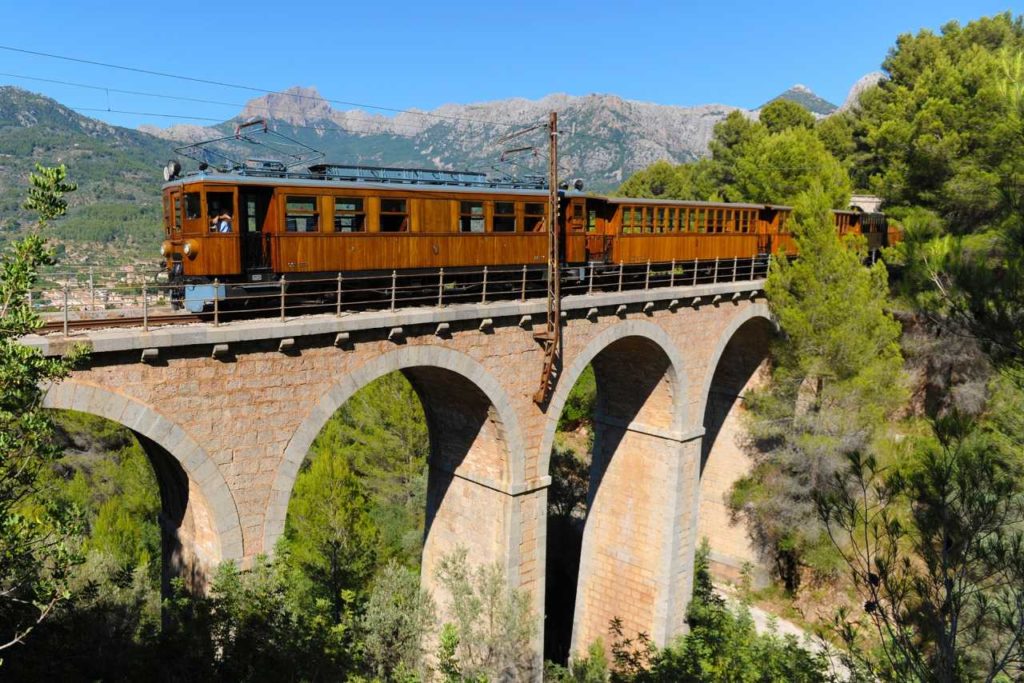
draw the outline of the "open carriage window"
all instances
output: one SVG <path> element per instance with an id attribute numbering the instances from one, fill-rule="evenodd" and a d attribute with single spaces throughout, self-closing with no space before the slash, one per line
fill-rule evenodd
<path id="1" fill-rule="evenodd" d="M 185 216 L 186 220 L 195 220 L 201 218 L 201 209 L 200 194 L 196 192 L 185 193 Z"/>
<path id="2" fill-rule="evenodd" d="M 315 197 L 304 197 L 288 196 L 286 203 L 286 218 L 285 231 L 290 232 L 318 232 L 318 215 Z"/>
<path id="3" fill-rule="evenodd" d="M 525 203 L 524 211 L 526 231 L 531 232 L 539 232 L 544 230 L 546 205 L 542 203 Z"/>
<path id="4" fill-rule="evenodd" d="M 483 202 L 468 202 L 464 201 L 460 203 L 460 231 L 464 232 L 481 233 L 485 232 L 485 221 L 484 206 Z"/>
<path id="5" fill-rule="evenodd" d="M 349 233 L 354 232 L 362 232 L 364 228 L 365 217 L 363 199 L 361 198 L 339 198 L 335 198 L 335 205 L 334 228 L 335 232 Z"/>
<path id="6" fill-rule="evenodd" d="M 407 232 L 409 229 L 409 219 L 407 209 L 407 203 L 405 199 L 392 199 L 382 198 L 380 204 L 380 232 Z"/>
<path id="7" fill-rule="evenodd" d="M 516 228 L 515 206 L 514 202 L 505 202 L 497 201 L 494 206 L 493 229 L 494 232 L 514 232 Z"/>

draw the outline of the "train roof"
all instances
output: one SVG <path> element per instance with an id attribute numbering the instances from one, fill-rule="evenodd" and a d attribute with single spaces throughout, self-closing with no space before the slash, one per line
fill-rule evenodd
<path id="1" fill-rule="evenodd" d="M 220 184 L 274 186 L 305 188 L 317 187 L 341 189 L 365 189 L 419 192 L 457 192 L 471 194 L 503 194 L 545 198 L 549 195 L 546 189 L 533 189 L 497 183 L 482 185 L 471 185 L 452 183 L 397 182 L 368 179 L 364 180 L 336 179 L 310 174 L 287 173 L 267 174 L 228 173 L 200 171 L 166 182 L 162 188 L 176 187 L 199 182 Z"/>

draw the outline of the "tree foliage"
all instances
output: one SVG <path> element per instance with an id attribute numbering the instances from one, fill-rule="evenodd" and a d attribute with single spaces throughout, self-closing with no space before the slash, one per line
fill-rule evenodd
<path id="1" fill-rule="evenodd" d="M 769 133 L 773 134 L 796 128 L 812 129 L 816 123 L 813 114 L 800 104 L 789 99 L 776 99 L 766 105 L 761 109 L 759 119 Z"/>
<path id="2" fill-rule="evenodd" d="M 851 577 L 863 598 L 864 617 L 840 614 L 839 631 L 851 651 L 873 668 L 876 676 L 898 681 L 967 681 L 1018 680 L 1024 671 L 1024 486 L 1021 481 L 1024 470 L 1017 443 L 1007 450 L 1007 440 L 962 415 L 952 414 L 932 421 L 930 433 L 918 438 L 908 450 L 910 457 L 898 468 L 881 467 L 873 456 L 851 452 L 847 470 L 838 473 L 832 486 L 820 492 L 818 502 L 822 518 L 851 571 Z M 868 622 L 882 648 L 883 658 L 866 656 L 862 649 L 861 624 Z"/>
<path id="3" fill-rule="evenodd" d="M 764 633 L 758 633 L 748 607 L 744 603 L 733 608 L 713 590 L 708 563 L 709 548 L 705 543 L 697 554 L 694 592 L 687 614 L 689 632 L 663 648 L 657 648 L 646 634 L 626 635 L 619 619 L 609 624 L 612 639 L 610 664 L 599 642 L 591 646 L 586 657 L 574 660 L 569 670 L 554 670 L 552 680 L 568 683 L 733 683 L 774 683 L 778 682 L 809 683 L 833 680 L 826 655 L 820 650 L 814 651 L 805 647 L 793 636 L 780 636 L 772 629 Z"/>
<path id="4" fill-rule="evenodd" d="M 79 511 L 46 495 L 44 472 L 61 454 L 54 437 L 52 425 L 42 406 L 44 384 L 66 376 L 77 356 L 53 360 L 19 342 L 19 338 L 36 330 L 41 323 L 26 298 L 42 266 L 53 264 L 52 256 L 41 237 L 33 234 L 11 246 L 0 259 L 0 386 L 4 387 L 0 395 L 0 651 L 19 642 L 68 595 L 69 570 L 80 560 L 69 541 L 79 524 Z M 38 173 L 31 176 L 32 190 L 26 206 L 39 213 L 41 226 L 63 214 L 66 205 L 63 194 L 75 188 L 66 182 L 63 168 L 38 167 Z"/>
<path id="5" fill-rule="evenodd" d="M 535 665 L 531 643 L 536 631 L 528 594 L 510 587 L 501 568 L 496 565 L 473 567 L 467 560 L 468 552 L 462 548 L 442 559 L 438 569 L 438 578 L 448 595 L 447 612 L 451 616 L 458 644 L 455 650 L 459 674 L 468 680 L 515 681 L 532 680 Z"/>
<path id="6" fill-rule="evenodd" d="M 882 262 L 869 269 L 863 266 L 863 244 L 855 239 L 843 243 L 836 234 L 828 213 L 829 200 L 819 188 L 801 197 L 794 212 L 794 234 L 801 256 L 796 260 L 781 259 L 773 264 L 766 285 L 769 303 L 784 336 L 772 347 L 772 376 L 768 388 L 747 394 L 748 428 L 754 440 L 755 469 L 737 483 L 730 501 L 735 513 L 745 517 L 756 544 L 791 590 L 799 584 L 801 568 L 808 563 L 827 572 L 831 559 L 830 546 L 815 513 L 813 496 L 844 463 L 844 454 L 861 451 L 873 443 L 892 412 L 906 397 L 900 381 L 902 360 L 899 345 L 900 328 L 887 311 L 887 276 Z"/>
<path id="7" fill-rule="evenodd" d="M 777 100 L 764 108 L 760 121 L 753 121 L 736 110 L 715 126 L 713 139 L 708 143 L 712 158 L 676 166 L 660 161 L 630 177 L 618 190 L 618 194 L 639 197 L 789 204 L 816 184 L 826 188 L 830 208 L 846 208 L 852 187 L 844 165 L 833 154 L 833 149 L 843 152 L 842 138 L 832 126 L 824 128 L 828 137 L 822 137 L 815 128 L 813 116 L 798 104 L 787 100 Z"/>
<path id="8" fill-rule="evenodd" d="M 312 461 L 307 470 L 297 478 L 286 522 L 285 536 L 281 550 L 302 576 L 308 579 L 312 595 L 329 603 L 335 620 L 340 621 L 350 593 L 365 591 L 373 574 L 377 531 L 369 512 L 362 485 L 351 469 L 344 454 L 323 453 Z"/>

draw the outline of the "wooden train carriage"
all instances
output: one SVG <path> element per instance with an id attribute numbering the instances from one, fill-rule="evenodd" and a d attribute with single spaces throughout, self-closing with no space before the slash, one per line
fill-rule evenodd
<path id="1" fill-rule="evenodd" d="M 566 229 L 567 261 L 582 256 L 584 251 L 590 260 L 602 259 L 614 263 L 636 264 L 640 263 L 745 258 L 778 250 L 788 237 L 784 230 L 790 208 L 772 205 L 677 201 L 623 198 L 592 198 L 588 199 L 581 213 L 573 206 L 575 199 L 570 199 Z M 585 249 L 572 247 L 575 236 L 572 219 L 576 214 L 587 235 Z"/>
<path id="2" fill-rule="evenodd" d="M 332 272 L 361 272 L 447 268 L 452 269 L 546 264 L 547 242 L 546 231 L 547 193 L 541 190 L 356 182 L 220 174 L 187 178 L 164 186 L 166 256 L 181 263 L 181 273 L 185 278 L 260 279 L 263 273 L 296 275 Z M 230 231 L 222 232 L 213 218 L 226 211 L 231 215 Z"/>
<path id="3" fill-rule="evenodd" d="M 835 210 L 833 214 L 836 226 L 840 235 L 855 234 L 864 235 L 869 252 L 875 251 L 890 244 L 888 224 L 884 214 L 877 212 L 866 212 L 854 210 L 847 211 Z"/>

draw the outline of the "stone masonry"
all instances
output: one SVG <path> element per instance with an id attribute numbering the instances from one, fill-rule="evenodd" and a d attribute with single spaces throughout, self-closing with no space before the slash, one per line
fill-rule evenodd
<path id="1" fill-rule="evenodd" d="M 217 562 L 236 561 L 244 566 L 260 553 L 270 553 L 282 533 L 292 488 L 311 444 L 330 416 L 366 383 L 393 371 L 405 372 L 425 406 L 431 443 L 423 581 L 430 588 L 438 558 L 464 545 L 472 563 L 500 563 L 513 584 L 528 592 L 543 633 L 548 471 L 557 421 L 571 388 L 587 364 L 593 363 L 598 385 L 595 449 L 577 595 L 573 642 L 578 651 L 607 634 L 608 620 L 619 616 L 629 632 L 646 631 L 660 645 L 684 629 L 700 515 L 710 508 L 701 501 L 702 441 L 708 420 L 720 442 L 733 405 L 714 404 L 714 395 L 739 395 L 763 357 L 769 315 L 757 281 L 567 297 L 563 305 L 564 342 L 560 376 L 548 404 L 538 407 L 531 399 L 541 376 L 542 352 L 531 331 L 543 325 L 544 301 L 507 302 L 379 312 L 159 328 L 147 332 L 123 329 L 25 339 L 48 354 L 62 353 L 72 342 L 91 346 L 90 363 L 47 392 L 48 407 L 89 412 L 119 422 L 135 432 L 153 460 L 161 485 L 167 573 L 187 574 L 198 589 Z M 724 362 L 743 366 L 733 373 L 719 371 Z"/>

